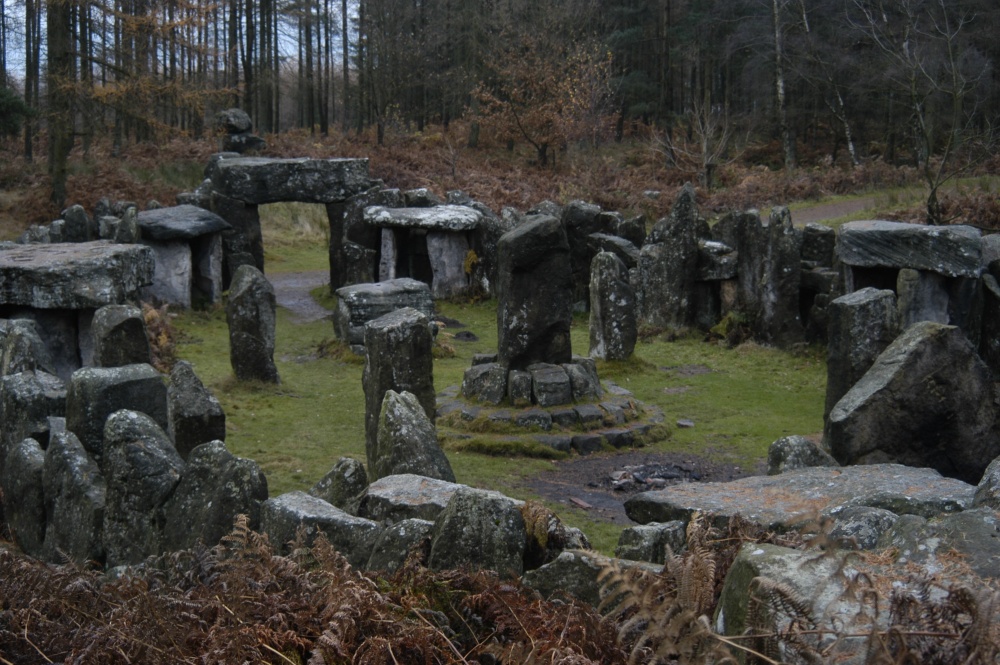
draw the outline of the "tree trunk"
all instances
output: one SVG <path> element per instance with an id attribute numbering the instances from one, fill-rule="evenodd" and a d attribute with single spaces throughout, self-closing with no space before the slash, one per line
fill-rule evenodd
<path id="1" fill-rule="evenodd" d="M 784 70 L 784 64 L 783 27 L 780 16 L 780 0 L 772 0 L 772 9 L 774 48 L 774 78 L 779 129 L 783 145 L 785 168 L 791 170 L 796 168 L 796 154 L 795 137 L 788 120 L 788 113 L 786 95 L 786 84 Z"/>
<path id="2" fill-rule="evenodd" d="M 49 100 L 49 157 L 48 170 L 51 180 L 51 201 L 62 210 L 66 200 L 67 164 L 73 140 L 73 126 L 72 79 L 73 63 L 72 40 L 72 6 L 68 0 L 58 0 L 47 3 L 47 32 L 48 54 L 47 87 Z"/>

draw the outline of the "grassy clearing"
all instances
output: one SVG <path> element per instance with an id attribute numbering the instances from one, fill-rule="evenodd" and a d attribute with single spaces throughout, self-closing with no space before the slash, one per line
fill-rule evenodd
<path id="1" fill-rule="evenodd" d="M 227 444 L 234 454 L 258 460 L 268 476 L 271 496 L 293 490 L 308 490 L 342 455 L 364 460 L 364 402 L 359 359 L 338 349 L 330 322 L 294 323 L 288 311 L 278 310 L 276 362 L 282 381 L 278 386 L 239 384 L 231 373 L 224 308 L 205 312 L 182 312 L 172 320 L 179 333 L 177 356 L 192 362 L 200 377 L 220 399 L 227 413 Z M 639 344 L 635 357 L 624 363 L 599 363 L 600 375 L 630 389 L 640 401 L 663 408 L 672 435 L 648 446 L 651 451 L 686 451 L 752 467 L 765 457 L 768 444 L 786 434 L 809 434 L 821 430 L 826 364 L 818 350 L 795 355 L 749 344 L 731 350 L 690 335 L 671 342 L 661 338 Z M 522 499 L 539 499 L 524 488 L 526 479 L 553 469 L 556 462 L 516 437 L 503 447 L 475 438 L 445 446 L 459 483 L 501 491 Z M 459 385 L 474 353 L 496 351 L 495 301 L 475 303 L 453 301 L 438 303 L 440 315 L 464 323 L 464 328 L 444 327 L 438 338 L 455 350 L 452 357 L 435 359 L 436 390 Z M 327 268 L 326 247 L 309 238 L 268 251 L 267 272 Z M 583 528 L 601 551 L 612 552 L 621 528 L 592 520 L 586 512 L 566 505 L 547 503 L 571 525 Z M 571 332 L 574 350 L 587 353 L 587 317 L 577 316 Z M 479 341 L 462 341 L 453 336 L 462 329 L 474 333 Z M 314 293 L 330 308 L 335 302 L 322 287 Z M 691 419 L 696 426 L 684 429 L 671 426 L 679 419 Z"/>

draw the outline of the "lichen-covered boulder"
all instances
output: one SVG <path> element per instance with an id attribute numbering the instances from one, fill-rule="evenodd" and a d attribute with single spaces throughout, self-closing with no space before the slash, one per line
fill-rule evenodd
<path id="1" fill-rule="evenodd" d="M 57 368 L 50 352 L 40 334 L 35 321 L 28 319 L 15 319 L 7 322 L 0 347 L 0 377 L 27 371 L 42 371 L 52 374 L 57 374 Z"/>
<path id="2" fill-rule="evenodd" d="M 686 525 L 683 521 L 675 521 L 663 523 L 652 523 L 625 528 L 620 535 L 615 551 L 615 556 L 622 559 L 648 562 L 662 565 L 671 554 L 679 554 L 686 545 Z"/>
<path id="3" fill-rule="evenodd" d="M 404 564 L 407 558 L 415 548 L 420 548 L 420 554 L 425 556 L 429 545 L 429 535 L 433 528 L 433 522 L 417 519 L 407 519 L 390 525 L 384 529 L 376 541 L 370 558 L 365 567 L 368 570 L 394 572 Z"/>
<path id="4" fill-rule="evenodd" d="M 53 437 L 46 450 L 43 471 L 43 490 L 45 498 L 45 535 L 43 547 L 43 559 L 61 564 L 66 558 L 78 563 L 104 562 L 103 528 L 106 502 L 106 483 L 97 464 L 91 459 L 77 437 L 71 432 L 61 432 Z"/>
<path id="5" fill-rule="evenodd" d="M 569 596 L 597 607 L 601 601 L 600 593 L 602 574 L 613 566 L 624 572 L 639 570 L 654 574 L 658 573 L 661 566 L 650 563 L 613 559 L 590 550 L 568 550 L 561 553 L 554 561 L 525 573 L 522 579 L 524 585 L 536 590 L 545 598 Z"/>
<path id="6" fill-rule="evenodd" d="M 351 458 L 341 457 L 334 465 L 329 472 L 320 479 L 308 492 L 311 496 L 321 499 L 334 506 L 348 512 L 353 512 L 351 508 L 368 486 L 367 472 L 362 462 Z"/>
<path id="7" fill-rule="evenodd" d="M 793 435 L 776 440 L 768 448 L 768 475 L 774 475 L 797 469 L 821 466 L 839 466 L 838 462 L 826 451 L 819 445 L 806 437 Z"/>
<path id="8" fill-rule="evenodd" d="M 45 454 L 38 442 L 31 438 L 25 438 L 6 455 L 0 476 L 2 484 L 3 506 L 3 514 L 13 539 L 26 554 L 33 557 L 42 557 L 46 524 L 45 499 L 43 485 L 43 474 Z"/>
<path id="9" fill-rule="evenodd" d="M 230 360 L 235 375 L 239 381 L 259 381 L 267 383 L 279 383 L 280 379 L 274 360 L 276 315 L 276 300 L 273 288 L 261 272 L 251 265 L 242 265 L 237 269 L 232 281 L 226 311 L 230 342 Z"/>
<path id="10" fill-rule="evenodd" d="M 269 498 L 267 480 L 258 464 L 252 460 L 238 457 L 229 452 L 222 441 L 212 441 L 197 446 L 190 452 L 179 483 L 164 507 L 165 520 L 162 537 L 162 550 L 171 551 L 191 548 L 199 541 L 210 548 L 218 543 L 222 537 L 231 532 L 237 515 L 248 516 L 247 526 L 255 531 L 260 528 L 261 504 Z"/>
<path id="11" fill-rule="evenodd" d="M 166 505 L 180 482 L 185 466 L 163 429 L 147 415 L 135 411 L 121 410 L 108 416 L 104 432 L 104 454 L 101 465 L 107 485 L 107 502 L 104 518 L 103 537 L 109 567 L 139 563 L 147 557 L 161 553 L 162 529 L 167 520 Z"/>
<path id="12" fill-rule="evenodd" d="M 432 569 L 441 570 L 465 566 L 495 571 L 502 576 L 520 576 L 523 571 L 527 536 L 524 520 L 514 500 L 497 493 L 474 489 L 462 486 L 456 491 L 445 510 L 437 517 L 432 534 L 432 543 L 428 564 Z"/>
<path id="13" fill-rule="evenodd" d="M 626 267 L 614 254 L 602 251 L 595 256 L 591 264 L 590 281 L 590 357 L 608 360 L 624 360 L 632 356 L 638 335 L 635 291 L 629 282 Z"/>
<path id="14" fill-rule="evenodd" d="M 381 478 L 371 483 L 360 497 L 358 515 L 382 523 L 393 523 L 408 519 L 419 519 L 433 521 L 443 512 L 457 490 L 464 486 L 451 482 L 410 474 L 400 474 Z"/>
<path id="15" fill-rule="evenodd" d="M 455 477 L 448 460 L 437 441 L 437 432 L 417 398 L 411 393 L 388 390 L 384 397 L 378 424 L 376 448 L 369 453 L 368 466 L 370 479 L 375 480 L 387 476 L 407 473 L 454 482 Z"/>
<path id="16" fill-rule="evenodd" d="M 0 460 L 25 437 L 32 437 L 44 444 L 48 443 L 50 427 L 50 417 L 60 417 L 65 414 L 66 404 L 66 390 L 61 380 L 56 377 L 41 371 L 34 372 L 30 371 L 0 377 Z"/>

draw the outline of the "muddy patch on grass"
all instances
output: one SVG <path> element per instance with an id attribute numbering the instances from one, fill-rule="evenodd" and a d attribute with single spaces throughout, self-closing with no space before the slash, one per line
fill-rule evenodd
<path id="1" fill-rule="evenodd" d="M 554 462 L 555 468 L 524 482 L 524 486 L 548 501 L 585 510 L 592 519 L 625 526 L 634 524 L 625 514 L 624 503 L 629 497 L 639 492 L 664 488 L 671 484 L 685 482 L 724 482 L 747 476 L 766 474 L 766 464 L 762 461 L 753 469 L 715 460 L 711 457 L 682 453 L 633 451 L 634 452 L 593 455 Z"/>

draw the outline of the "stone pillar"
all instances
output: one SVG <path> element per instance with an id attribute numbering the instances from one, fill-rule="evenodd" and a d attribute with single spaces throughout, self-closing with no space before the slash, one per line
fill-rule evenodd
<path id="1" fill-rule="evenodd" d="M 395 279 L 396 275 L 397 246 L 394 229 L 385 227 L 381 229 L 381 246 L 378 271 L 378 281 L 383 282 Z"/>
<path id="2" fill-rule="evenodd" d="M 276 316 L 276 299 L 272 286 L 260 271 L 249 265 L 243 265 L 235 272 L 227 305 L 227 321 L 229 328 L 231 365 L 238 380 L 243 381 L 255 380 L 271 383 L 280 383 L 274 360 Z"/>
<path id="3" fill-rule="evenodd" d="M 949 301 L 945 276 L 933 272 L 904 268 L 899 271 L 897 278 L 897 291 L 900 329 L 905 330 L 915 323 L 922 321 L 929 321 L 944 324 L 949 324 L 948 307 Z"/>
<path id="4" fill-rule="evenodd" d="M 91 326 L 91 332 L 94 345 L 93 356 L 93 364 L 97 367 L 119 367 L 138 363 L 151 364 L 151 352 L 142 311 L 137 307 L 130 305 L 107 305 L 96 310 Z"/>
<path id="5" fill-rule="evenodd" d="M 594 258 L 591 265 L 590 294 L 590 357 L 611 360 L 624 360 L 632 355 L 637 339 L 637 329 L 634 291 L 628 281 L 628 276 L 624 264 L 611 252 L 600 252 Z"/>
<path id="6" fill-rule="evenodd" d="M 828 351 L 828 377 L 824 416 L 825 421 L 835 405 L 868 370 L 879 356 L 895 338 L 900 330 L 895 295 L 890 290 L 878 290 L 870 287 L 846 295 L 832 301 L 829 306 Z"/>
<path id="7" fill-rule="evenodd" d="M 572 357 L 570 335 L 573 288 L 571 274 L 569 245 L 563 225 L 554 217 L 546 215 L 531 216 L 522 224 L 502 236 L 498 244 L 498 362 L 508 369 L 524 369 L 535 363 L 561 364 L 570 362 Z"/>
<path id="8" fill-rule="evenodd" d="M 432 336 L 428 317 L 415 309 L 407 307 L 382 316 L 367 323 L 365 327 L 365 346 L 366 356 L 363 374 L 363 385 L 365 396 L 365 423 L 366 453 L 368 457 L 370 474 L 372 467 L 371 462 L 377 451 L 378 422 L 386 392 L 392 390 L 399 392 L 406 391 L 415 395 L 430 420 L 434 421 L 436 410 L 436 399 L 433 382 Z"/>
<path id="9" fill-rule="evenodd" d="M 801 242 L 792 225 L 791 217 L 787 208 L 779 207 L 772 210 L 768 227 L 768 245 L 764 268 L 761 327 L 759 332 L 765 340 L 782 349 L 804 341 L 804 331 L 799 313 L 801 250 Z"/>
<path id="10" fill-rule="evenodd" d="M 229 288 L 238 268 L 243 265 L 251 265 L 263 273 L 264 267 L 264 253 L 258 206 L 228 197 L 216 191 L 212 196 L 212 210 L 230 224 L 232 228 L 222 233 L 223 255 L 223 288 Z"/>
<path id="11" fill-rule="evenodd" d="M 465 233 L 449 233 L 429 231 L 426 238 L 428 253 L 433 276 L 432 285 L 432 294 L 434 298 L 446 298 L 464 293 L 468 287 L 468 278 L 463 267 L 469 250 L 469 243 Z"/>

